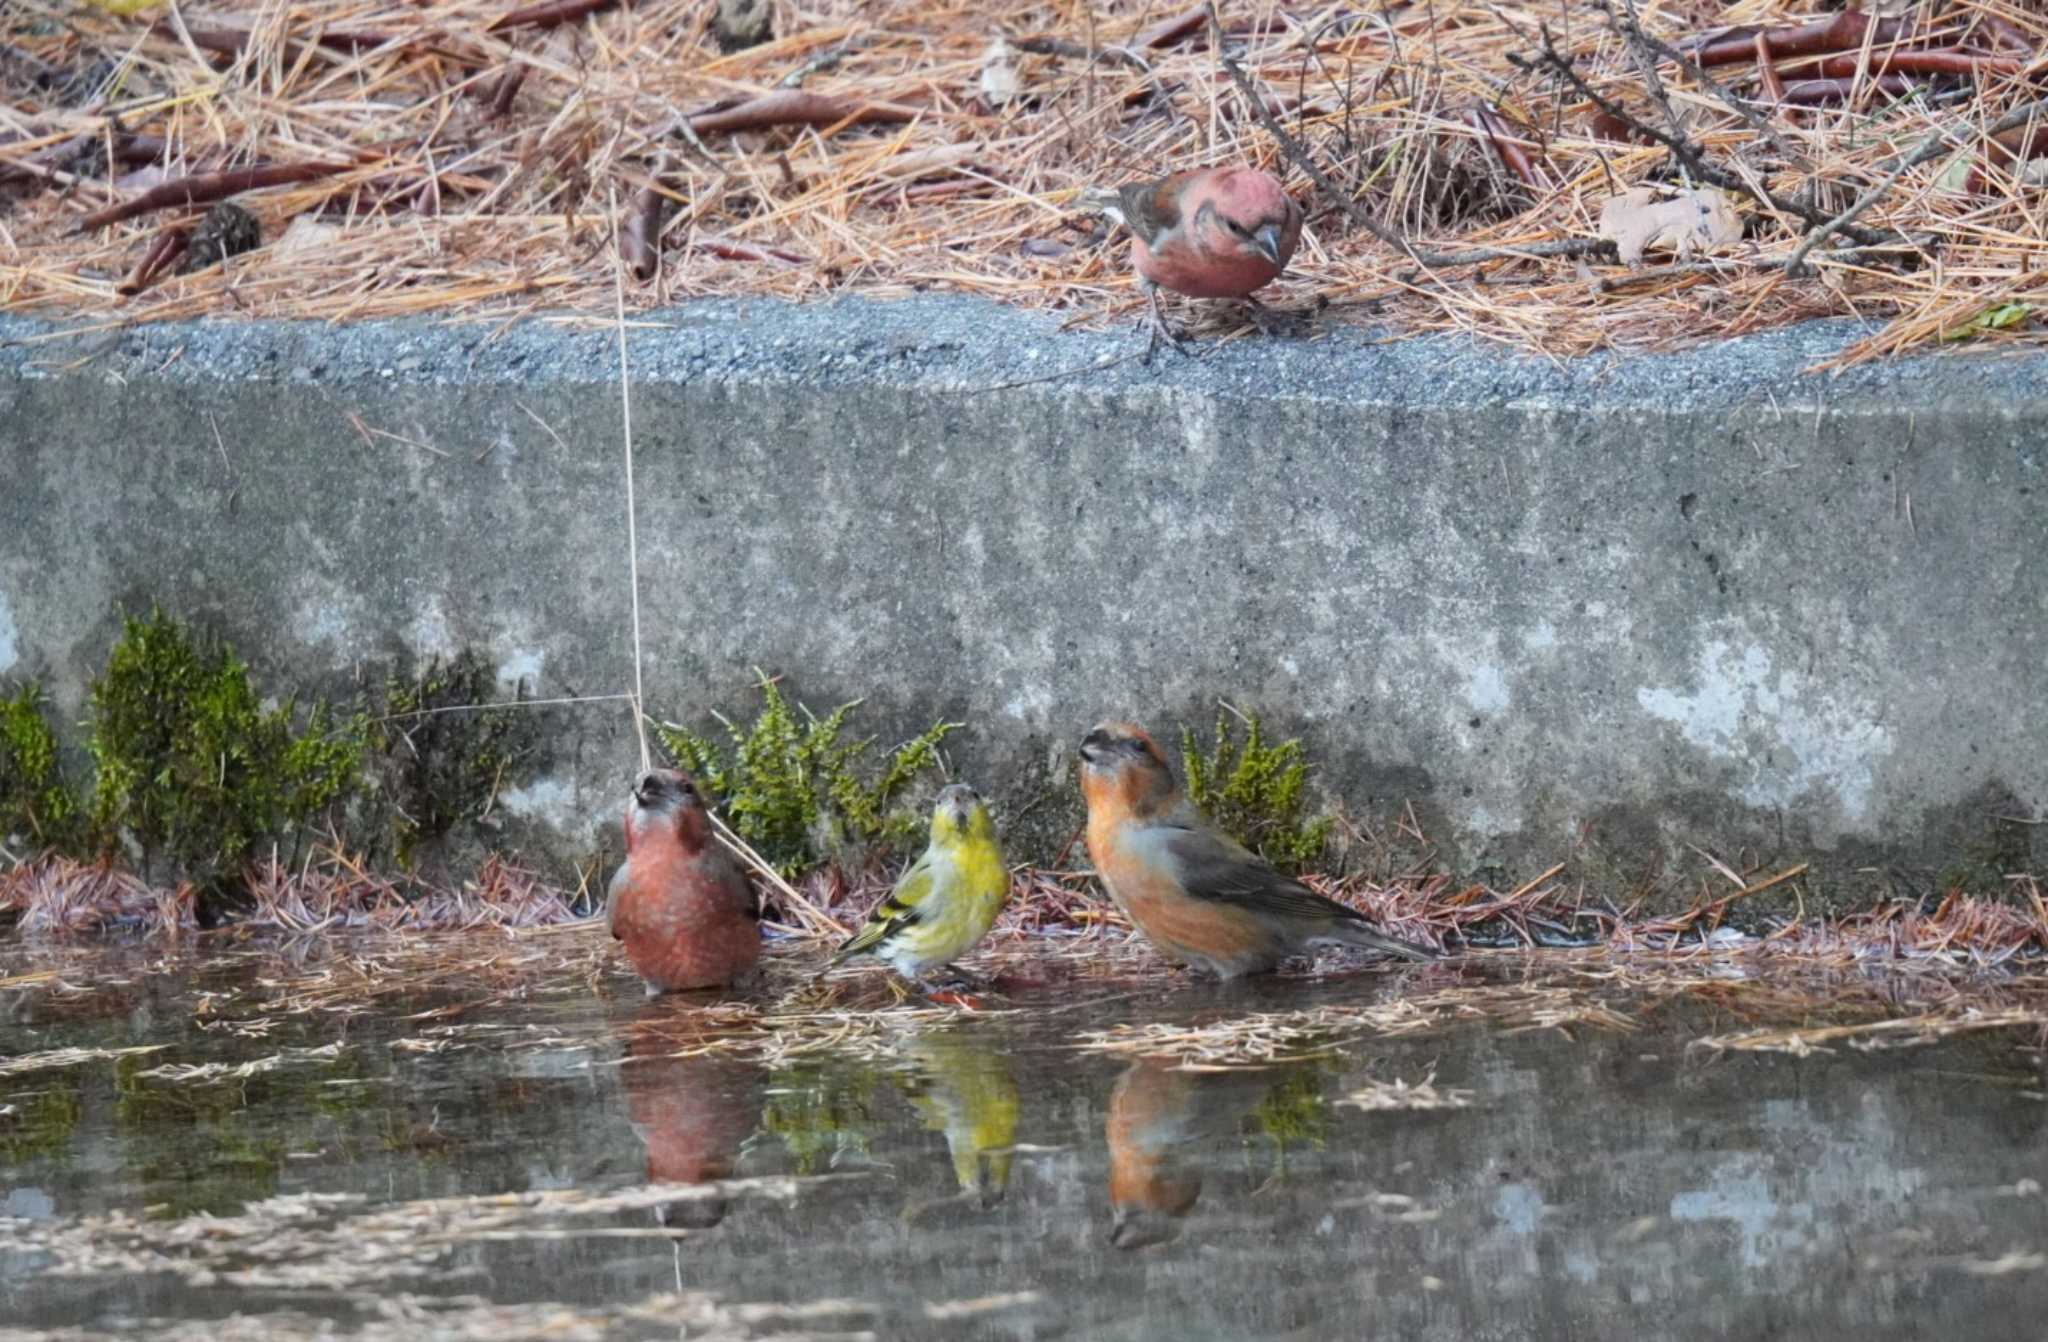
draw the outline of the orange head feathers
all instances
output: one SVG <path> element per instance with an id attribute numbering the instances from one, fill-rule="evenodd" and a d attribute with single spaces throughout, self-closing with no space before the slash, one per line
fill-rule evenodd
<path id="1" fill-rule="evenodd" d="M 1145 730 L 1133 724 L 1117 720 L 1098 723 L 1081 742 L 1081 785 L 1092 823 L 1099 812 L 1106 817 L 1149 819 L 1172 809 L 1180 800 L 1180 789 L 1156 742 Z"/>

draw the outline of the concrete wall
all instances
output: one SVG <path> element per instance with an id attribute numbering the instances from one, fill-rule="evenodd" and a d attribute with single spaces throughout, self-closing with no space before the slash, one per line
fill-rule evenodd
<path id="1" fill-rule="evenodd" d="M 1356 330 L 1311 342 L 1247 341 L 1141 368 L 1137 333 L 1058 334 L 1055 320 L 952 299 L 810 307 L 708 302 L 658 315 L 632 335 L 647 696 L 666 717 L 748 709 L 751 666 L 778 671 L 813 705 L 866 696 L 861 721 L 890 741 L 942 715 L 965 721 L 953 760 L 1024 822 L 1016 851 L 1055 846 L 1076 820 L 1071 747 L 1095 718 L 1127 714 L 1167 731 L 1212 720 L 1220 696 L 1306 738 L 1327 788 L 1369 819 L 1413 807 L 1438 861 L 1514 883 L 1559 860 L 1598 889 L 1696 891 L 1710 851 L 1733 866 L 1812 860 L 1811 894 L 1847 899 L 1972 863 L 1991 879 L 2030 860 L 2036 819 L 2048 801 L 2047 616 L 2048 389 L 2040 357 L 1919 359 L 1830 378 L 1801 373 L 1851 334 L 1819 325 L 1681 356 L 1545 364 L 1447 340 L 1376 344 Z M 616 692 L 631 682 L 616 354 L 610 330 L 556 325 L 176 326 L 48 339 L 48 327 L 0 317 L 0 678 L 42 676 L 72 718 L 116 628 L 115 603 L 160 600 L 233 636 L 273 685 L 333 690 L 402 654 L 479 643 L 544 696 Z M 507 798 L 560 853 L 585 850 L 615 813 L 635 757 L 622 707 L 565 710 L 552 767 Z"/>

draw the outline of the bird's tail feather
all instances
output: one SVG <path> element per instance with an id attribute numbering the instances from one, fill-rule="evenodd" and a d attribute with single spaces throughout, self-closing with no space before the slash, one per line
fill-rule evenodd
<path id="1" fill-rule="evenodd" d="M 1129 226 L 1123 209 L 1120 193 L 1116 191 L 1092 188 L 1084 190 L 1075 198 L 1074 205 L 1079 210 L 1099 213 L 1109 218 L 1114 223 Z"/>
<path id="2" fill-rule="evenodd" d="M 1362 922 L 1346 920 L 1335 925 L 1330 932 L 1330 939 L 1355 947 L 1379 951 L 1413 961 L 1435 961 L 1444 958 L 1440 952 L 1378 932 Z"/>

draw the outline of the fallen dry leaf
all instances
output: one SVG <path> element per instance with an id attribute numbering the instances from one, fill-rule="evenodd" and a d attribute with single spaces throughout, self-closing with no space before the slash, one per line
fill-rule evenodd
<path id="1" fill-rule="evenodd" d="M 275 257 L 311 255 L 333 245 L 340 239 L 342 231 L 339 226 L 321 221 L 310 215 L 301 215 L 293 219 L 273 249 Z"/>
<path id="2" fill-rule="evenodd" d="M 1690 260 L 1694 253 L 1726 246 L 1741 240 L 1742 223 L 1727 195 L 1708 187 L 1679 193 L 1676 198 L 1658 201 L 1654 189 L 1640 186 L 1608 199 L 1601 208 L 1599 235 L 1615 243 L 1622 263 L 1632 266 L 1639 264 L 1646 249 L 1653 246 L 1676 248 L 1681 260 Z"/>

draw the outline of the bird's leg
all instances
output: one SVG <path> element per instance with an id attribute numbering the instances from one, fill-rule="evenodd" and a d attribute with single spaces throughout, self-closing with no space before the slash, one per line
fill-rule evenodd
<path id="1" fill-rule="evenodd" d="M 1186 354 L 1186 350 L 1179 332 L 1175 331 L 1165 318 L 1162 309 L 1158 286 L 1150 281 L 1141 279 L 1141 284 L 1147 294 L 1149 305 L 1149 333 L 1147 346 L 1140 363 L 1149 366 L 1153 355 L 1162 341 L 1179 353 Z"/>

